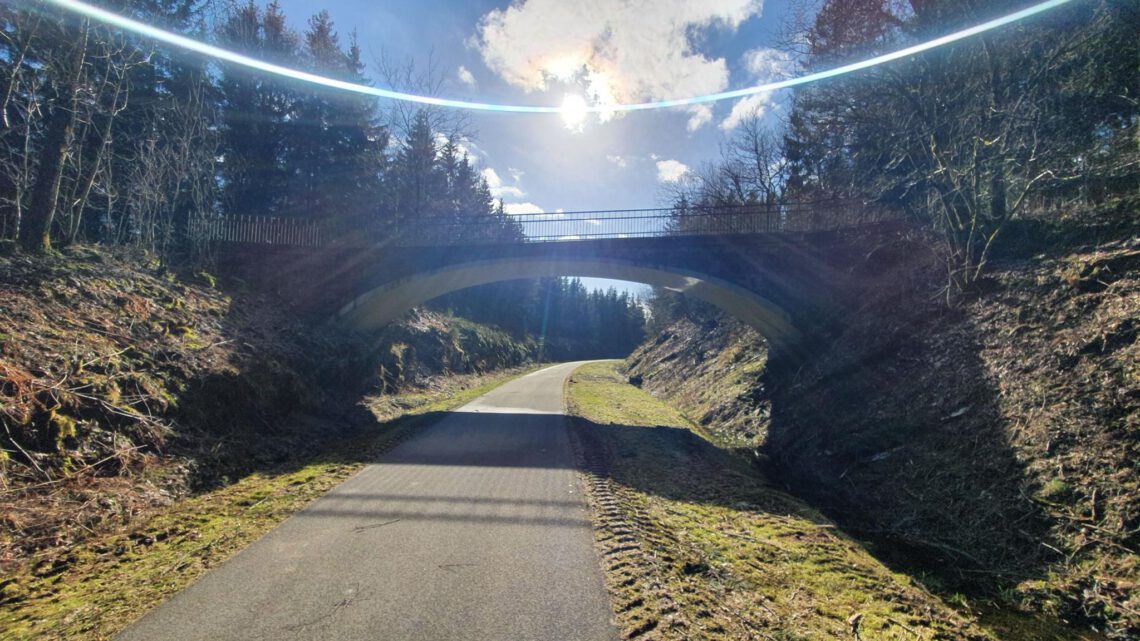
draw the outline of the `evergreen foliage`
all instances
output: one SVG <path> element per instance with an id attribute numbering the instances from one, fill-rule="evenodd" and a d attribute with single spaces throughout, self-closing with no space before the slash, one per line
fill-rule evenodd
<path id="1" fill-rule="evenodd" d="M 646 313 L 643 302 L 626 292 L 619 292 L 615 289 L 588 291 L 580 280 L 575 278 L 548 278 L 536 280 L 517 280 L 471 288 L 442 297 L 432 304 L 436 307 L 476 321 L 496 325 L 517 336 L 532 335 L 540 340 L 542 360 L 557 361 L 597 358 L 623 358 L 645 339 Z"/>
<path id="2" fill-rule="evenodd" d="M 464 146 L 464 138 L 429 109 L 381 116 L 376 99 L 313 86 L 161 48 L 146 40 L 67 14 L 37 0 L 21 4 L 0 4 L 1 140 L 0 161 L 0 240 L 17 240 L 29 251 L 82 241 L 141 247 L 166 258 L 173 254 L 202 254 L 210 243 L 194 222 L 232 215 L 304 218 L 321 221 L 347 235 L 366 233 L 379 242 L 395 234 L 445 233 L 451 241 L 477 230 L 503 242 L 523 238 L 522 228 L 494 198 Z M 554 280 L 499 284 L 455 294 L 439 305 L 522 334 L 546 336 L 545 358 L 624 356 L 643 338 L 644 317 L 637 301 L 613 291 L 587 293 L 579 281 Z M 261 8 L 254 0 L 236 0 L 215 17 L 207 0 L 124 0 L 110 4 L 115 11 L 271 62 L 359 84 L 369 83 L 355 33 L 343 39 L 327 10 L 313 14 L 302 34 L 293 31 L 276 0 Z"/>
<path id="3" fill-rule="evenodd" d="M 375 98 L 332 91 L 162 48 L 146 40 L 63 12 L 41 1 L 0 5 L 1 130 L 0 137 L 0 239 L 18 240 L 28 250 L 49 250 L 54 245 L 87 242 L 140 246 L 166 256 L 176 252 L 202 252 L 207 242 L 193 222 L 233 215 L 270 216 L 317 219 L 349 234 L 366 229 L 380 240 L 396 231 L 421 229 L 427 217 L 455 234 L 473 217 L 497 221 L 490 232 L 505 240 L 521 237 L 521 229 L 503 210 L 465 152 L 460 135 L 444 133 L 426 110 L 412 114 L 412 127 L 383 123 Z M 277 1 L 262 8 L 252 0 L 231 3 L 215 18 L 206 0 L 125 0 L 111 4 L 115 11 L 264 60 L 359 84 L 369 84 L 355 32 L 344 39 L 326 10 L 313 14 L 302 34 L 293 31 Z M 400 140 L 391 140 L 391 130 L 404 132 Z"/>

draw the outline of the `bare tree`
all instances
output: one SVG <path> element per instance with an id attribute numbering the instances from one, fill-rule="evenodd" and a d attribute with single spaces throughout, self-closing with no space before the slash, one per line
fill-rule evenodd
<path id="1" fill-rule="evenodd" d="M 759 201 L 770 204 L 775 204 L 782 200 L 788 170 L 788 166 L 781 139 L 773 128 L 766 124 L 760 113 L 753 113 L 741 121 L 729 142 L 724 154 L 726 163 L 737 167 L 747 188 Z"/>
<path id="2" fill-rule="evenodd" d="M 1121 54 L 1098 54 L 1109 40 L 1122 51 L 1136 51 L 1135 40 L 1118 35 L 1128 30 L 1110 4 L 1065 8 L 1052 23 L 1037 22 L 1005 26 L 1001 36 L 983 35 L 929 53 L 797 90 L 789 131 L 790 185 L 800 194 L 850 194 L 901 205 L 944 237 L 948 292 L 967 287 L 981 277 L 991 249 L 1008 221 L 1020 215 L 1032 196 L 1048 184 L 1061 184 L 1080 179 L 1082 148 L 1106 137 L 1117 126 L 1128 128 L 1128 107 L 1088 83 L 1089 71 L 1082 61 L 1088 58 L 1119 62 Z M 948 23 L 975 23 L 994 10 L 978 1 L 902 3 L 885 0 L 827 0 L 804 39 L 811 47 L 809 63 L 820 68 L 902 46 L 939 32 Z"/>
<path id="3" fill-rule="evenodd" d="M 4 146 L 0 166 L 0 207 L 0 239 L 14 239 L 19 237 L 22 220 L 34 174 L 35 133 L 42 118 L 40 95 L 41 89 L 41 76 L 26 68 L 25 64 L 38 32 L 41 18 L 6 10 L 4 19 L 13 25 L 12 30 L 0 30 L 0 34 L 9 50 L 16 52 L 7 66 L 7 81 L 5 85 L 2 110 L 3 129 L 0 138 Z"/>
<path id="4" fill-rule="evenodd" d="M 98 79 L 98 86 L 90 87 L 90 94 L 83 102 L 81 111 L 77 116 L 77 128 L 74 153 L 69 155 L 70 183 L 59 206 L 59 216 L 65 228 L 64 240 L 71 244 L 78 240 L 82 229 L 84 213 L 87 209 L 98 178 L 105 175 L 104 168 L 107 159 L 111 154 L 113 131 L 118 117 L 127 109 L 130 95 L 129 74 L 137 67 L 147 62 L 150 56 L 109 29 L 96 29 L 97 38 L 93 39 L 91 56 L 92 64 L 99 64 L 103 72 L 91 74 Z M 87 144 L 94 148 L 94 152 L 86 153 Z"/>
<path id="5" fill-rule="evenodd" d="M 426 114 L 430 129 L 449 139 L 474 139 L 474 133 L 469 114 L 464 111 L 402 101 L 387 101 L 384 111 L 384 120 L 388 128 L 400 138 L 405 140 L 414 127 L 419 113 Z M 449 87 L 449 81 L 431 52 L 421 66 L 413 59 L 396 60 L 383 49 L 374 58 L 374 67 L 386 88 L 433 97 L 441 96 Z"/>

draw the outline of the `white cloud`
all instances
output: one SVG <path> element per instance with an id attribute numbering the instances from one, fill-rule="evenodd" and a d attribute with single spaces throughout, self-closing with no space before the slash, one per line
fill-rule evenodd
<path id="1" fill-rule="evenodd" d="M 472 73 L 464 66 L 460 65 L 457 70 L 457 76 L 461 83 L 470 87 L 474 87 L 476 85 L 476 81 Z"/>
<path id="2" fill-rule="evenodd" d="M 520 188 L 515 186 L 501 186 L 499 187 L 490 189 L 491 195 L 495 198 L 503 199 L 510 198 L 521 198 L 526 196 L 526 192 Z"/>
<path id="3" fill-rule="evenodd" d="M 758 48 L 747 51 L 742 57 L 742 64 L 756 84 L 764 84 L 789 77 L 794 67 L 793 58 L 789 53 L 771 48 Z M 763 92 L 737 100 L 733 105 L 731 112 L 719 125 L 721 129 L 726 131 L 736 128 L 745 118 L 755 115 L 761 118 L 776 107 L 772 92 Z"/>
<path id="4" fill-rule="evenodd" d="M 689 167 L 677 160 L 669 159 L 656 162 L 657 174 L 658 181 L 663 182 L 678 182 L 685 174 L 689 172 Z"/>
<path id="5" fill-rule="evenodd" d="M 763 0 L 659 0 L 651 5 L 625 0 L 594 0 L 590 2 L 569 2 L 565 0 L 517 0 L 505 9 L 495 9 L 484 15 L 471 42 L 489 68 L 507 82 L 528 91 L 544 91 L 556 86 L 576 86 L 590 103 L 597 105 L 682 97 L 720 91 L 728 87 L 729 71 L 724 58 L 710 58 L 693 48 L 692 33 L 711 26 L 733 30 L 749 18 L 761 14 Z M 613 112 L 598 114 L 602 122 L 613 117 Z M 697 115 L 695 122 L 701 126 L 703 115 Z"/>
<path id="6" fill-rule="evenodd" d="M 494 168 L 487 167 L 481 171 L 481 175 L 488 184 L 488 187 L 492 189 L 498 188 L 502 186 L 502 180 Z"/>
<path id="7" fill-rule="evenodd" d="M 628 162 L 627 158 L 619 155 L 607 155 L 606 158 L 608 162 L 615 165 L 620 168 L 625 168 L 628 166 Z"/>
<path id="8" fill-rule="evenodd" d="M 488 167 L 481 170 L 481 175 L 486 181 L 492 196 L 496 198 L 522 198 L 527 194 L 517 185 L 506 185 L 496 171 L 492 167 Z"/>
<path id="9" fill-rule="evenodd" d="M 793 59 L 788 52 L 770 48 L 758 48 L 747 51 L 742 57 L 743 66 L 758 83 L 767 83 L 788 77 L 793 69 Z"/>
<path id="10" fill-rule="evenodd" d="M 473 161 L 481 157 L 485 156 L 484 152 L 472 141 L 468 138 L 464 136 L 458 136 L 455 141 L 456 154 L 461 157 L 465 154 Z M 435 135 L 435 140 L 437 147 L 441 149 L 447 144 L 449 139 L 446 135 L 437 132 Z"/>
<path id="11" fill-rule="evenodd" d="M 728 131 L 734 129 L 745 119 L 754 115 L 760 119 L 775 107 L 771 92 L 762 92 L 741 99 L 735 102 L 729 115 L 719 125 L 722 130 Z"/>
<path id="12" fill-rule="evenodd" d="M 533 214 L 540 214 L 545 212 L 541 207 L 529 202 L 524 203 L 508 203 L 504 204 L 504 212 L 510 215 Z"/>
<path id="13" fill-rule="evenodd" d="M 696 131 L 712 120 L 713 116 L 712 108 L 706 104 L 691 106 L 689 110 L 690 117 L 687 123 L 687 129 L 690 133 Z"/>

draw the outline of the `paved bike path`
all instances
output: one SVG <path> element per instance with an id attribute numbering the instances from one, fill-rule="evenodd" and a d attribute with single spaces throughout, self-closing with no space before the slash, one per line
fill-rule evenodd
<path id="1" fill-rule="evenodd" d="M 501 386 L 418 433 L 123 631 L 118 641 L 204 640 L 445 641 L 612 641 L 617 639 L 593 541 L 589 513 L 576 478 L 563 410 L 563 384 L 578 362 L 547 368 Z"/>

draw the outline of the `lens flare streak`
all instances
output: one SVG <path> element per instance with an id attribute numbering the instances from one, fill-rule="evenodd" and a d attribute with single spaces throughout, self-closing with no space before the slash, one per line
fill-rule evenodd
<path id="1" fill-rule="evenodd" d="M 576 118 L 587 113 L 608 114 L 680 107 L 730 100 L 811 83 L 851 73 L 917 54 L 993 30 L 1059 7 L 1075 0 L 1049 0 L 992 20 L 896 51 L 838 67 L 797 77 L 750 87 L 692 97 L 648 102 L 619 104 L 565 104 L 561 106 L 515 105 L 458 100 L 420 95 L 343 81 L 267 62 L 155 27 L 139 21 L 75 0 L 44 0 L 48 3 L 124 30 L 174 46 L 248 68 L 325 87 L 388 99 L 441 107 L 489 112 L 559 114 Z"/>

